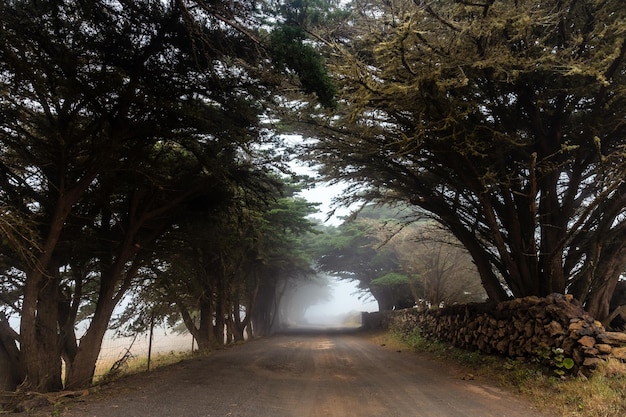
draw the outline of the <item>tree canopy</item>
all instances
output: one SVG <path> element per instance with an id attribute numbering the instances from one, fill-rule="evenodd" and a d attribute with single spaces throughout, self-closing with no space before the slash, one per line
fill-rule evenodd
<path id="1" fill-rule="evenodd" d="M 324 178 L 353 183 L 347 200 L 403 201 L 422 208 L 452 232 L 471 254 L 489 297 L 494 300 L 531 295 L 544 296 L 554 292 L 572 293 L 599 319 L 607 315 L 610 297 L 625 266 L 626 190 L 624 148 L 626 144 L 626 36 L 623 29 L 626 12 L 621 1 L 570 0 L 466 1 L 445 0 L 434 2 L 397 0 L 389 1 L 352 1 L 352 15 L 328 42 L 332 69 L 339 86 L 339 116 L 311 121 L 324 129 L 306 151 L 311 160 L 321 163 Z"/>
<path id="2" fill-rule="evenodd" d="M 271 145 L 275 139 L 264 123 L 283 87 L 280 76 L 289 70 L 274 64 L 270 46 L 259 31 L 264 15 L 259 2 L 234 2 L 133 0 L 83 2 L 71 0 L 52 2 L 16 0 L 0 4 L 0 144 L 1 264 L 4 308 L 20 312 L 20 334 L 10 331 L 4 316 L 0 316 L 2 341 L 20 353 L 15 358 L 16 373 L 26 377 L 30 389 L 44 391 L 82 387 L 90 383 L 99 349 L 114 308 L 131 288 L 138 285 L 140 272 L 153 265 L 162 236 L 181 226 L 182 216 L 194 209 L 210 218 L 217 208 L 236 200 L 241 194 L 256 194 L 259 199 L 275 200 L 281 188 L 275 172 L 285 170 Z M 86 303 L 94 304 L 87 331 L 78 343 L 74 328 L 80 310 Z M 62 378 L 62 357 L 65 364 L 65 382 Z"/>
<path id="3" fill-rule="evenodd" d="M 380 228 L 385 223 L 366 214 L 331 231 L 319 258 L 318 267 L 361 283 L 387 310 L 402 301 L 457 302 L 470 255 L 487 295 L 493 300 L 557 292 L 574 294 L 598 320 L 608 316 L 609 302 L 626 264 L 626 30 L 626 9 L 619 0 L 489 0 L 465 1 L 354 0 L 346 13 L 335 0 L 262 1 L 146 0 L 55 1 L 13 0 L 0 3 L 0 313 L 0 344 L 12 362 L 13 383 L 28 382 L 28 390 L 45 391 L 88 386 L 113 310 L 128 293 L 141 294 L 136 310 L 169 316 L 174 308 L 203 348 L 222 343 L 224 334 L 238 341 L 252 324 L 259 334 L 270 333 L 287 309 L 302 315 L 304 309 L 280 304 L 281 298 L 297 287 L 294 279 L 312 276 L 312 261 L 301 236 L 311 231 L 311 204 L 293 197 L 297 186 L 286 179 L 289 151 L 278 141 L 278 129 L 296 128 L 310 136 L 300 149 L 302 158 L 320 166 L 323 179 L 350 184 L 344 201 L 401 202 L 436 220 L 456 238 L 407 226 L 393 238 Z M 88 317 L 86 332 L 77 340 L 76 322 Z M 20 317 L 19 333 L 10 327 L 7 315 Z M 455 283 L 439 291 L 445 272 Z M 446 245 L 420 245 L 430 239 Z"/>

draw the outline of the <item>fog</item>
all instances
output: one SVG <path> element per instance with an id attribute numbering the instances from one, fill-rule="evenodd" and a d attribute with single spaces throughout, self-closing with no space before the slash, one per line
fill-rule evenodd
<path id="1" fill-rule="evenodd" d="M 307 308 L 304 315 L 305 325 L 316 326 L 356 326 L 360 325 L 360 312 L 367 311 L 367 312 L 378 311 L 378 305 L 371 295 L 366 296 L 362 293 L 360 293 L 354 282 L 334 279 L 331 278 L 330 285 L 330 296 L 328 300 L 311 306 Z"/>
<path id="2" fill-rule="evenodd" d="M 305 300 L 306 309 L 295 325 L 324 327 L 331 326 L 347 326 L 360 325 L 360 313 L 378 311 L 378 304 L 370 294 L 366 294 L 358 289 L 355 282 L 337 279 L 330 277 L 325 277 L 329 282 L 329 293 L 325 300 L 310 301 L 320 294 L 310 288 L 304 287 L 300 291 L 312 290 L 311 298 L 301 294 L 292 294 L 294 299 Z M 346 190 L 347 184 L 331 184 L 320 181 L 316 186 L 299 191 L 299 196 L 310 202 L 319 204 L 318 208 L 319 212 L 312 215 L 311 217 L 329 226 L 338 226 L 342 223 L 342 219 L 350 214 L 356 207 L 348 207 L 336 205 L 333 200 L 342 194 Z M 290 165 L 295 172 L 316 177 L 315 170 L 294 159 Z M 297 135 L 285 135 L 284 139 L 293 144 L 298 144 L 302 142 L 302 138 Z M 353 322 L 356 317 L 358 323 Z M 332 211 L 333 215 L 329 216 Z"/>

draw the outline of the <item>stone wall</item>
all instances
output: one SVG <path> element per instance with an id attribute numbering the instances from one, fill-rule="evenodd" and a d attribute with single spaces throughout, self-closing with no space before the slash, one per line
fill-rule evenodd
<path id="1" fill-rule="evenodd" d="M 418 328 L 423 336 L 440 340 L 461 348 L 514 357 L 538 358 L 547 361 L 554 360 L 555 355 L 560 354 L 564 357 L 573 359 L 575 366 L 574 370 L 586 370 L 594 368 L 603 360 L 614 357 L 626 362 L 626 333 L 614 332 L 606 332 L 602 325 L 586 314 L 578 302 L 569 295 L 554 294 L 544 298 L 530 297 L 497 303 L 492 302 L 462 305 L 455 305 L 440 309 L 428 310 L 410 309 L 363 315 L 363 324 L 364 328 L 373 327 L 393 328 L 401 332 L 409 333 Z"/>

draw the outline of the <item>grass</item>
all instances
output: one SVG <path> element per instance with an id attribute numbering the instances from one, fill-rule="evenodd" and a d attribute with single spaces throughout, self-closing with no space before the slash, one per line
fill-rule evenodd
<path id="1" fill-rule="evenodd" d="M 111 381 L 121 376 L 140 373 L 148 370 L 148 357 L 138 357 L 130 355 L 122 358 L 116 361 L 103 362 L 98 364 L 96 371 L 94 381 L 94 385 Z M 194 354 L 190 352 L 179 352 L 169 351 L 171 352 L 152 355 L 150 363 L 150 371 L 165 366 L 174 364 L 193 357 Z"/>
<path id="2" fill-rule="evenodd" d="M 549 410 L 556 415 L 572 417 L 622 417 L 626 415 L 626 364 L 613 360 L 605 362 L 591 376 L 577 375 L 562 376 L 555 374 L 554 370 L 543 367 L 537 363 L 521 360 L 515 360 L 458 349 L 439 342 L 425 339 L 417 332 L 407 334 L 391 331 L 373 336 L 375 342 L 393 349 L 408 349 L 418 352 L 427 352 L 442 360 L 454 363 L 471 373 L 477 378 L 496 381 L 507 389 L 518 393 L 532 402 L 540 409 Z"/>

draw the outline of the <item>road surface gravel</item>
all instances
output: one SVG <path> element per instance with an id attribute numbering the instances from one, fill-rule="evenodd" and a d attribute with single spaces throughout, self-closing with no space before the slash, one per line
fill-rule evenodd
<path id="1" fill-rule="evenodd" d="M 73 404 L 59 415 L 66 417 L 117 417 L 121 416 L 180 417 L 212 416 L 271 417 L 412 417 L 534 417 L 547 416 L 522 399 L 483 381 L 463 378 L 462 372 L 426 355 L 405 351 L 401 352 L 377 345 L 361 333 L 328 331 L 296 332 L 260 339 L 147 373 L 124 378 L 102 388 L 95 394 Z"/>

